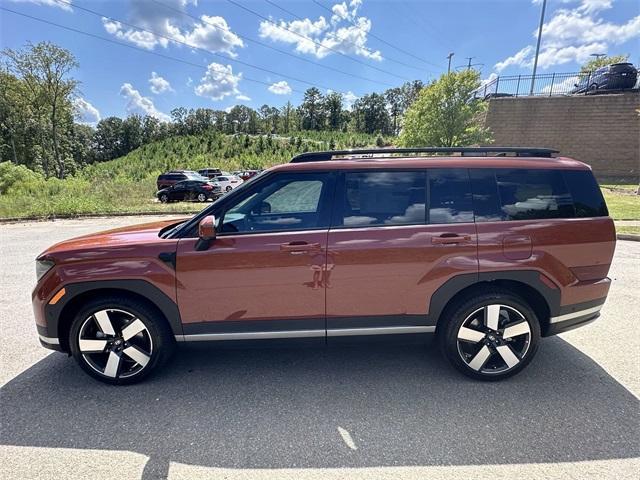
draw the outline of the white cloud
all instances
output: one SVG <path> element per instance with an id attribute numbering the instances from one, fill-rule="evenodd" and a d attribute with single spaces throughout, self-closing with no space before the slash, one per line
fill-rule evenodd
<path id="1" fill-rule="evenodd" d="M 100 121 L 101 117 L 99 110 L 95 107 L 89 102 L 83 98 L 78 97 L 73 100 L 73 104 L 75 117 L 79 123 L 90 124 L 94 124 Z"/>
<path id="2" fill-rule="evenodd" d="M 174 91 L 170 84 L 170 82 L 160 76 L 154 71 L 153 71 L 151 76 L 148 80 L 150 84 L 150 90 L 155 94 L 161 94 L 161 93 Z"/>
<path id="3" fill-rule="evenodd" d="M 324 58 L 335 51 L 347 54 L 357 55 L 378 61 L 382 60 L 382 53 L 377 50 L 373 51 L 366 46 L 368 34 L 372 26 L 371 20 L 366 17 L 359 17 L 357 13 L 362 0 L 353 0 L 348 4 L 344 2 L 332 5 L 332 15 L 329 22 L 322 15 L 316 20 L 306 18 L 289 22 L 282 20 L 276 22 L 262 21 L 259 28 L 259 34 L 261 38 L 267 38 L 275 42 L 280 42 L 295 45 L 295 50 L 300 53 L 313 55 L 318 58 Z"/>
<path id="4" fill-rule="evenodd" d="M 268 88 L 269 91 L 277 95 L 290 95 L 292 91 L 291 87 L 288 85 L 287 81 L 283 80 L 272 84 Z"/>
<path id="5" fill-rule="evenodd" d="M 348 91 L 343 95 L 343 99 L 345 103 L 345 107 L 350 110 L 353 104 L 359 97 L 352 92 Z"/>
<path id="6" fill-rule="evenodd" d="M 124 83 L 121 87 L 119 94 L 127 100 L 126 111 L 131 114 L 134 113 L 152 116 L 162 121 L 169 121 L 170 117 L 166 114 L 157 110 L 153 102 L 149 97 L 145 97 L 129 83 Z"/>
<path id="7" fill-rule="evenodd" d="M 251 99 L 249 96 L 242 94 L 235 96 L 236 101 L 237 100 L 242 101 L 251 101 Z"/>
<path id="8" fill-rule="evenodd" d="M 68 4 L 54 0 L 9 0 L 15 3 L 32 3 L 37 5 L 44 6 L 57 7 L 67 11 L 72 11 L 72 6 Z"/>
<path id="9" fill-rule="evenodd" d="M 182 43 L 194 48 L 200 48 L 211 51 L 225 53 L 233 57 L 237 55 L 234 49 L 243 47 L 244 43 L 230 28 L 223 17 L 202 15 L 198 22 L 170 9 L 161 7 L 151 1 L 138 1 L 131 4 L 130 21 L 145 31 L 123 26 L 120 22 L 110 20 L 106 18 L 102 19 L 103 25 L 106 31 L 117 38 L 134 44 L 142 48 L 152 50 L 159 46 L 165 48 L 172 42 L 178 45 Z M 197 0 L 163 0 L 164 3 L 177 10 L 185 10 L 189 3 L 197 4 Z"/>
<path id="10" fill-rule="evenodd" d="M 494 68 L 499 72 L 512 65 L 525 66 L 527 61 L 529 61 L 531 54 L 534 50 L 532 46 L 526 46 L 518 52 L 512 56 L 507 58 L 500 62 L 496 63 Z"/>
<path id="11" fill-rule="evenodd" d="M 234 75 L 231 66 L 219 64 L 214 62 L 209 64 L 205 76 L 201 78 L 199 85 L 196 86 L 194 90 L 197 95 L 216 101 L 221 100 L 228 96 L 241 94 L 238 88 L 242 75 L 241 73 Z"/>
<path id="12" fill-rule="evenodd" d="M 634 17 L 623 23 L 615 23 L 603 20 L 600 15 L 604 11 L 613 7 L 613 0 L 582 0 L 578 2 L 567 0 L 562 2 L 577 4 L 572 8 L 561 8 L 555 11 L 543 26 L 542 41 L 538 64 L 542 69 L 573 62 L 582 64 L 594 53 L 607 53 L 611 45 L 620 45 L 635 38 L 640 37 L 640 15 Z M 532 66 L 535 49 L 533 45 L 527 45 L 515 54 L 496 64 L 495 69 L 499 72 L 510 66 L 528 68 Z M 533 41 L 537 38 L 537 29 L 532 33 Z"/>

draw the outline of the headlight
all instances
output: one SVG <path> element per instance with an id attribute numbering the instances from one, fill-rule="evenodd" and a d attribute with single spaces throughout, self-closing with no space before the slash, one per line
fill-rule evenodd
<path id="1" fill-rule="evenodd" d="M 54 262 L 50 260 L 46 260 L 42 259 L 43 260 L 36 260 L 36 271 L 37 281 L 41 281 L 39 280 L 54 266 Z"/>

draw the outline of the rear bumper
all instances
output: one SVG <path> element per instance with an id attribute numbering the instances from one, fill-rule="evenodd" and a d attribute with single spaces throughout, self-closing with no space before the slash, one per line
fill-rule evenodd
<path id="1" fill-rule="evenodd" d="M 604 305 L 605 297 L 596 301 L 573 305 L 561 308 L 565 312 L 550 318 L 549 325 L 544 336 L 550 336 L 565 332 L 588 324 L 596 320 L 600 315 L 600 311 Z"/>

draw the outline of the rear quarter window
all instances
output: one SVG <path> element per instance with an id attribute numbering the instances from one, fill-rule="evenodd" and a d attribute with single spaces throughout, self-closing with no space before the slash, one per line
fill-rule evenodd
<path id="1" fill-rule="evenodd" d="M 573 200 L 575 211 L 575 216 L 581 218 L 589 217 L 608 216 L 608 210 L 602 193 L 592 172 L 588 170 L 568 170 L 563 172 L 564 179 Z"/>

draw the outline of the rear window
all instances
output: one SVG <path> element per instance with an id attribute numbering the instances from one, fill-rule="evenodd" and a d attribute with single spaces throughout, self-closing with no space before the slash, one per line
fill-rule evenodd
<path id="1" fill-rule="evenodd" d="M 592 172 L 585 170 L 568 171 L 568 170 L 563 172 L 564 178 L 572 198 L 575 210 L 575 217 L 589 217 L 608 216 L 608 212 L 604 198 Z"/>
<path id="2" fill-rule="evenodd" d="M 345 174 L 345 188 L 343 192 L 341 203 L 336 206 L 339 211 L 335 224 L 347 227 L 424 224 L 425 220 L 426 188 L 426 171 L 387 171 L 351 172 Z"/>
<path id="3" fill-rule="evenodd" d="M 575 216 L 571 197 L 567 188 L 560 170 L 515 169 L 511 170 L 497 169 L 496 178 L 502 214 L 509 220 L 543 219 L 556 218 L 569 218 Z"/>
<path id="4" fill-rule="evenodd" d="M 470 169 L 473 193 L 473 202 L 476 222 L 507 220 L 518 220 L 604 216 L 608 214 L 604 200 L 593 175 L 590 171 L 522 169 Z"/>

